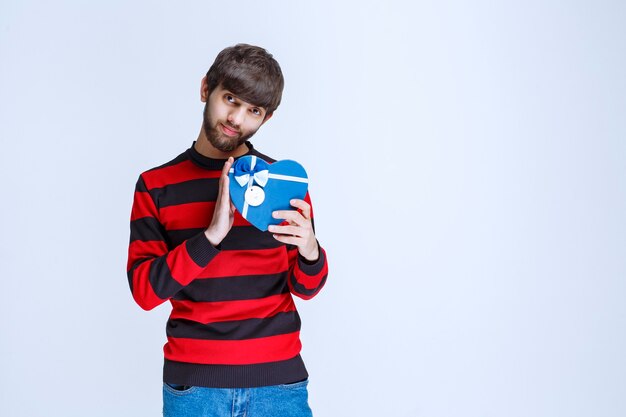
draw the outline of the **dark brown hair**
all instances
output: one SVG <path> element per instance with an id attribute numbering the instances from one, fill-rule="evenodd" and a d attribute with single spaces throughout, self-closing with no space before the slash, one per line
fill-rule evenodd
<path id="1" fill-rule="evenodd" d="M 265 108 L 268 116 L 280 105 L 284 81 L 281 69 L 277 61 L 264 48 L 246 44 L 238 44 L 227 48 L 220 52 L 207 73 L 207 81 L 209 93 L 220 84 L 226 89 L 247 102 Z"/>

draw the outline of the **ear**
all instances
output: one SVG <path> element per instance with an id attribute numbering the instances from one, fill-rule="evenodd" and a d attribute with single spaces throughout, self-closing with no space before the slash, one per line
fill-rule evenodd
<path id="1" fill-rule="evenodd" d="M 266 114 L 266 115 L 262 123 L 260 124 L 262 125 L 267 121 L 273 116 L 273 112 L 271 113 Z"/>
<path id="2" fill-rule="evenodd" d="M 206 75 L 202 78 L 201 83 L 201 88 L 200 92 L 201 102 L 207 102 L 209 94 Z"/>

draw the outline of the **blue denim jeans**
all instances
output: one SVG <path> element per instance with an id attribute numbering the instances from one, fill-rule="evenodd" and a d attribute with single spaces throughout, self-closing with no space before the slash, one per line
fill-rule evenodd
<path id="1" fill-rule="evenodd" d="M 166 383 L 163 384 L 163 417 L 313 417 L 308 402 L 307 380 L 296 383 L 254 388 L 207 388 L 194 386 L 190 387 L 173 386 Z"/>

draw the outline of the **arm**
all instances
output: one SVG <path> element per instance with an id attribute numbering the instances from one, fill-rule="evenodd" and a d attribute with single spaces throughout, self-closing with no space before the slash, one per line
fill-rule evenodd
<path id="1" fill-rule="evenodd" d="M 131 229 L 127 268 L 128 281 L 133 297 L 139 306 L 146 310 L 150 310 L 169 299 L 199 276 L 208 264 L 220 251 L 214 247 L 219 244 L 232 225 L 234 211 L 228 200 L 228 192 L 222 194 L 222 188 L 228 190 L 228 177 L 223 174 L 228 171 L 233 161 L 229 160 L 225 165 L 220 180 L 218 198 L 211 224 L 205 231 L 183 242 L 172 250 L 168 249 L 165 229 L 159 220 L 158 209 L 147 188 L 141 175 L 137 181 L 131 215 L 130 229 Z"/>
<path id="2" fill-rule="evenodd" d="M 325 251 L 319 244 L 315 236 L 312 211 L 308 192 L 304 200 L 292 200 L 290 204 L 300 210 L 275 211 L 273 217 L 287 220 L 290 224 L 281 226 L 271 226 L 267 229 L 274 234 L 274 238 L 287 245 L 290 268 L 288 282 L 291 293 L 303 299 L 309 299 L 315 296 L 322 288 L 326 281 L 328 273 L 328 265 Z"/>

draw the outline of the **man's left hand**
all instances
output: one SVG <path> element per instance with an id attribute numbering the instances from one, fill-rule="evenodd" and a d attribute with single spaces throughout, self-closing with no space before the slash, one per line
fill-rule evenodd
<path id="1" fill-rule="evenodd" d="M 281 210 L 273 212 L 273 217 L 277 219 L 284 219 L 290 224 L 286 225 L 270 225 L 267 230 L 272 232 L 275 239 L 283 243 L 297 246 L 300 254 L 309 261 L 316 261 L 319 257 L 319 251 L 318 246 L 313 229 L 311 219 L 311 208 L 309 204 L 303 200 L 297 199 L 293 199 L 289 203 L 301 211 L 293 210 Z"/>

